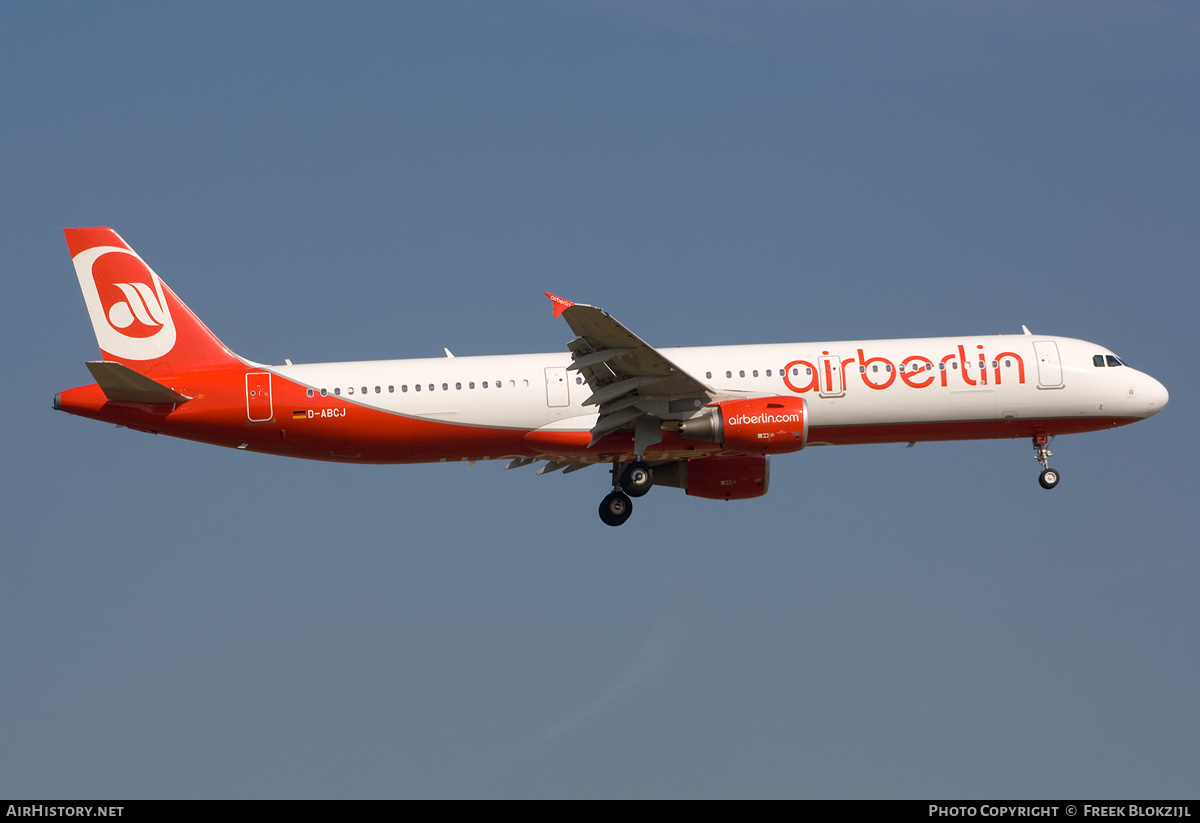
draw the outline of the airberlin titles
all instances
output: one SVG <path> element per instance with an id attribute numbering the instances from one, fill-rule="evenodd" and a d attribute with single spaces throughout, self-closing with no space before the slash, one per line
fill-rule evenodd
<path id="1" fill-rule="evenodd" d="M 885 357 L 869 357 L 861 347 L 856 349 L 857 357 L 843 358 L 825 351 L 813 362 L 800 359 L 789 362 L 783 371 L 783 382 L 791 391 L 801 394 L 813 391 L 825 393 L 839 392 L 846 387 L 847 368 L 854 365 L 864 385 L 872 390 L 885 390 L 894 385 L 898 376 L 905 385 L 915 389 L 928 388 L 936 383 L 943 387 L 949 386 L 952 381 L 970 387 L 1002 384 L 1004 372 L 1015 368 L 1017 384 L 1024 384 L 1026 380 L 1024 360 L 1017 352 L 1005 351 L 987 357 L 982 344 L 977 345 L 969 358 L 966 346 L 959 344 L 956 350 L 937 359 L 915 354 L 904 357 L 898 364 Z M 807 371 L 799 372 L 801 366 Z"/>
<path id="2" fill-rule="evenodd" d="M 697 416 L 684 421 L 679 426 L 679 433 L 686 438 L 719 443 L 726 449 L 752 454 L 783 453 L 801 450 L 806 444 L 808 424 L 805 399 L 786 396 L 726 401 L 708 406 Z"/>

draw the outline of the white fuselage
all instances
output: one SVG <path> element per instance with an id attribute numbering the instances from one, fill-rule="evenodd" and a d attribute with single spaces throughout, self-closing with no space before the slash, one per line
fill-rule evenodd
<path id="1" fill-rule="evenodd" d="M 660 349 L 673 363 L 723 394 L 753 396 L 786 395 L 805 397 L 816 434 L 809 444 L 820 445 L 819 430 L 831 427 L 872 427 L 957 421 L 1041 420 L 1093 418 L 1137 420 L 1155 414 L 1167 403 L 1167 390 L 1153 377 L 1124 365 L 1105 347 L 1079 340 L 1038 335 L 1001 335 L 993 336 L 830 342 Z M 289 365 L 269 368 L 274 373 L 347 402 L 420 419 L 461 425 L 530 430 L 546 427 L 586 431 L 596 422 L 595 407 L 582 405 L 592 391 L 573 370 L 569 354 L 560 353 Z"/>

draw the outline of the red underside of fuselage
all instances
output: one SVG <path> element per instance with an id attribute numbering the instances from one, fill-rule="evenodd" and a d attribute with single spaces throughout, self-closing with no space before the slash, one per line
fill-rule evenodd
<path id="1" fill-rule="evenodd" d="M 244 396 L 234 391 L 186 392 L 195 399 L 179 406 L 110 402 L 96 384 L 66 390 L 55 397 L 55 409 L 139 430 L 262 453 L 326 461 L 388 464 L 468 461 L 518 457 L 532 457 L 570 462 L 607 462 L 633 459 L 633 440 L 630 432 L 614 433 L 588 449 L 589 432 L 506 429 L 427 420 L 377 410 L 332 397 L 307 398 L 304 388 L 280 379 L 274 393 L 274 415 L 270 420 L 249 421 Z M 1103 430 L 1135 422 L 1136 418 L 1078 416 L 1069 418 L 931 422 L 825 427 L 812 420 L 808 438 L 809 445 L 839 445 L 1019 438 Z M 647 449 L 647 460 L 673 460 L 732 454 L 713 443 L 684 439 L 668 431 L 662 442 Z"/>

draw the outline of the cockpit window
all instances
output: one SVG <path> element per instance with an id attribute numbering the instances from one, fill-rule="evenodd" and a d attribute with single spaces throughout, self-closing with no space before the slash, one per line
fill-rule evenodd
<path id="1" fill-rule="evenodd" d="M 1107 365 L 1111 367 L 1121 366 L 1125 365 L 1118 358 L 1112 355 L 1106 355 Z"/>
<path id="2" fill-rule="evenodd" d="M 1105 367 L 1105 360 L 1104 355 L 1097 354 L 1093 358 L 1093 363 L 1095 367 Z"/>

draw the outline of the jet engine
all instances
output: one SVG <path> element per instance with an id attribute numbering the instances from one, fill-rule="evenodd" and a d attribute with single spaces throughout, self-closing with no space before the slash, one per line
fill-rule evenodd
<path id="1" fill-rule="evenodd" d="M 807 442 L 808 426 L 806 402 L 804 398 L 778 396 L 772 397 L 724 401 L 707 406 L 696 416 L 682 422 L 679 427 L 681 437 L 721 444 L 725 449 L 753 454 L 789 453 L 802 449 Z"/>

